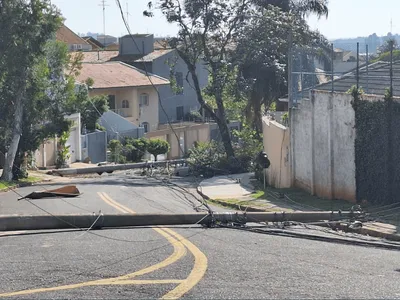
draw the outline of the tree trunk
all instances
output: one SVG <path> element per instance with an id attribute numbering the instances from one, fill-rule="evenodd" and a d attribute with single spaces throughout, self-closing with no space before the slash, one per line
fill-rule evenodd
<path id="1" fill-rule="evenodd" d="M 234 152 L 231 141 L 230 133 L 227 124 L 225 116 L 225 110 L 222 99 L 222 94 L 216 95 L 216 100 L 218 108 L 218 115 L 216 115 L 209 105 L 207 105 L 202 96 L 202 91 L 196 71 L 196 66 L 190 62 L 190 60 L 186 57 L 184 53 L 183 53 L 178 50 L 179 55 L 185 62 L 191 75 L 193 81 L 195 92 L 196 90 L 197 99 L 202 108 L 206 110 L 215 120 L 219 128 L 224 147 L 228 158 L 234 157 Z"/>
<path id="2" fill-rule="evenodd" d="M 22 131 L 23 109 L 23 105 L 24 107 L 23 101 L 26 84 L 26 70 L 22 72 L 20 80 L 21 85 L 17 92 L 16 98 L 14 103 L 15 111 L 13 128 L 12 133 L 12 139 L 10 144 L 6 153 L 5 162 L 1 179 L 5 181 L 12 181 L 13 177 L 13 168 L 15 157 L 17 153 L 19 143 Z"/>
<path id="3" fill-rule="evenodd" d="M 218 109 L 218 118 L 216 119 L 221 135 L 222 140 L 226 153 L 227 157 L 230 158 L 235 156 L 232 144 L 230 132 L 227 123 L 225 113 L 225 109 L 223 104 L 222 95 L 218 93 L 218 95 L 215 95 Z"/>

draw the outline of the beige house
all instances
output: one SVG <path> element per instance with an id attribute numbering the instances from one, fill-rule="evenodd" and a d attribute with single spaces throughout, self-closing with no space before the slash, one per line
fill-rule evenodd
<path id="1" fill-rule="evenodd" d="M 89 78 L 93 79 L 94 83 L 89 92 L 89 96 L 102 95 L 107 95 L 110 109 L 136 126 L 144 127 L 146 132 L 154 131 L 158 129 L 158 123 L 159 109 L 158 96 L 154 86 L 159 87 L 165 85 L 170 85 L 167 79 L 151 74 L 148 78 L 144 71 L 124 63 L 120 62 L 105 62 L 103 63 L 83 63 L 80 74 L 77 78 L 79 82 L 83 83 Z"/>

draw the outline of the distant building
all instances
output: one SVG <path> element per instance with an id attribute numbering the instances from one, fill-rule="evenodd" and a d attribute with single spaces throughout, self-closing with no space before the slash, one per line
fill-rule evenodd
<path id="1" fill-rule="evenodd" d="M 110 35 L 97 35 L 96 39 L 100 42 L 106 47 L 111 44 L 118 44 L 118 38 Z"/>
<path id="2" fill-rule="evenodd" d="M 78 77 L 77 78 L 78 82 L 83 83 L 89 78 L 93 79 L 94 83 L 89 92 L 89 96 L 102 95 L 107 95 L 109 100 L 109 109 L 122 117 L 121 124 L 125 124 L 126 120 L 137 126 L 144 127 L 146 131 L 158 130 L 158 99 L 156 90 L 151 85 L 150 80 L 143 71 L 125 63 L 116 61 L 117 62 L 91 63 L 83 63 Z M 169 81 L 164 78 L 151 74 L 150 75 L 151 80 L 156 87 L 160 88 L 165 85 L 169 86 Z"/>
<path id="3" fill-rule="evenodd" d="M 92 50 L 92 46 L 86 41 L 82 38 L 80 37 L 71 30 L 66 26 L 62 25 L 58 30 L 56 33 L 56 40 L 67 44 L 69 51 L 88 51 Z"/>
<path id="4" fill-rule="evenodd" d="M 154 39 L 153 34 L 137 34 L 131 36 L 127 35 L 120 38 L 118 50 L 112 51 L 96 51 L 84 52 L 83 62 L 95 62 L 120 61 L 162 77 L 170 79 L 172 71 L 175 78 L 178 89 L 174 90 L 171 86 L 162 86 L 158 88 L 161 102 L 159 110 L 159 123 L 164 124 L 168 122 L 168 120 L 172 122 L 187 121 L 189 114 L 193 111 L 200 111 L 200 106 L 197 100 L 197 96 L 193 86 L 192 78 L 188 74 L 187 66 L 179 56 L 175 49 L 171 49 L 165 39 Z M 204 88 L 208 83 L 209 72 L 203 64 L 199 62 L 197 66 L 197 74 L 199 79 L 200 87 Z"/>
<path id="5" fill-rule="evenodd" d="M 160 123 L 167 123 L 169 118 L 170 121 L 181 121 L 186 120 L 191 111 L 200 111 L 200 106 L 197 100 L 196 92 L 193 87 L 192 77 L 188 76 L 188 70 L 186 65 L 180 57 L 175 49 L 170 48 L 164 39 L 155 40 L 153 34 L 136 34 L 131 36 L 127 35 L 119 38 L 119 55 L 112 59 L 123 61 L 144 70 L 145 68 L 150 72 L 169 79 L 172 71 L 176 80 L 177 90 L 175 90 L 170 86 L 164 86 L 159 89 L 161 101 L 159 113 L 159 117 Z M 209 72 L 203 64 L 199 62 L 197 66 L 197 74 L 200 82 L 200 87 L 204 88 L 208 83 Z"/>
<path id="6" fill-rule="evenodd" d="M 92 46 L 92 50 L 100 50 L 105 48 L 103 44 L 99 41 L 93 37 L 91 36 L 86 36 L 81 38 L 83 39 L 87 42 Z"/>

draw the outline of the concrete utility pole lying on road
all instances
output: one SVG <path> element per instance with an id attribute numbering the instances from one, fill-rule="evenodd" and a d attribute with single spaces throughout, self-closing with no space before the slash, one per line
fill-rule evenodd
<path id="1" fill-rule="evenodd" d="M 335 221 L 345 219 L 352 219 L 363 215 L 359 212 L 348 211 L 350 212 L 305 212 L 285 213 L 263 212 L 233 213 L 215 213 L 211 214 L 205 213 L 171 214 L 103 214 L 99 215 L 93 214 L 69 215 L 12 216 L 0 216 L 0 231 L 35 230 L 54 229 L 87 228 L 149 226 L 185 225 L 194 224 L 211 225 L 216 222 L 225 223 L 238 223 L 240 224 L 260 222 L 281 222 L 285 221 L 308 222 L 313 222 L 326 220 Z"/>
<path id="2" fill-rule="evenodd" d="M 52 170 L 52 174 L 64 176 L 67 175 L 88 174 L 92 173 L 96 173 L 100 175 L 103 173 L 111 173 L 114 171 L 134 169 L 139 169 L 149 167 L 153 167 L 173 165 L 182 164 L 187 161 L 184 159 L 180 159 L 178 160 L 160 161 L 124 164 L 111 165 L 91 167 L 85 168 L 74 169 L 70 168 L 66 169 L 62 169 Z"/>

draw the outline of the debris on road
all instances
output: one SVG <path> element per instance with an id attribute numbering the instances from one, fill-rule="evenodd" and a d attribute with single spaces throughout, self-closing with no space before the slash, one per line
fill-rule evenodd
<path id="1" fill-rule="evenodd" d="M 52 190 L 38 191 L 33 192 L 23 197 L 18 199 L 19 202 L 19 200 L 28 199 L 37 199 L 55 197 L 68 197 L 68 198 L 72 197 L 76 197 L 80 195 L 82 195 L 81 194 L 78 189 L 75 185 L 69 185 L 71 186 L 66 186 Z"/>

